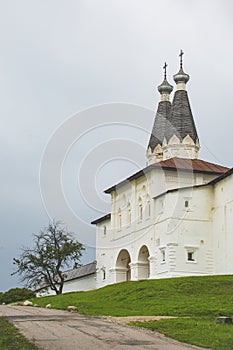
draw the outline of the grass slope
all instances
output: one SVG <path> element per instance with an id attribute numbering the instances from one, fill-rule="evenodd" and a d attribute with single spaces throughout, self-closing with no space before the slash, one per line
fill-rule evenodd
<path id="1" fill-rule="evenodd" d="M 176 339 L 180 341 L 196 345 L 206 348 L 210 348 L 214 350 L 233 350 L 233 325 L 225 324 L 216 324 L 213 322 L 213 318 L 209 317 L 200 318 L 194 317 L 196 318 L 189 318 L 185 319 L 181 318 L 166 320 L 162 320 L 157 322 L 153 321 L 147 322 L 131 322 L 131 324 L 137 326 L 145 328 L 162 333 L 169 337 Z"/>
<path id="2" fill-rule="evenodd" d="M 73 305 L 77 306 L 80 313 L 91 315 L 108 315 L 117 316 L 140 315 L 160 315 L 183 316 L 217 316 L 223 314 L 228 314 L 233 315 L 233 276 L 210 276 L 206 277 L 193 277 L 153 280 L 148 280 L 133 282 L 126 282 L 108 286 L 94 291 L 69 293 L 57 296 L 53 296 L 34 299 L 33 302 L 41 306 L 51 303 L 53 308 L 64 309 L 69 305 Z"/>
<path id="3" fill-rule="evenodd" d="M 214 350 L 233 350 L 233 325 L 223 325 L 214 323 L 215 318 L 223 315 L 233 317 L 233 276 L 222 276 L 193 277 L 127 282 L 108 286 L 95 291 L 71 293 L 55 296 L 34 299 L 33 302 L 41 306 L 51 303 L 53 308 L 66 309 L 68 305 L 76 305 L 79 313 L 91 315 L 129 316 L 136 315 L 164 315 L 177 316 L 177 319 L 163 320 L 155 322 L 140 323 L 140 326 L 156 330 L 176 339 L 201 346 L 210 348 Z"/>
<path id="4" fill-rule="evenodd" d="M 0 321 L 0 349 L 5 350 L 38 350 L 38 348 L 26 340 L 20 333 L 16 327 L 3 318 L 1 316 Z"/>

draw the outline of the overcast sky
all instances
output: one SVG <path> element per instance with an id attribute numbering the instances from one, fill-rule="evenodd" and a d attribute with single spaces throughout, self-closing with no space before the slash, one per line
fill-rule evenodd
<path id="1" fill-rule="evenodd" d="M 14 0 L 6 1 L 0 0 L 0 49 L 1 185 L 0 290 L 6 290 L 17 285 L 17 278 L 9 276 L 13 270 L 12 259 L 18 255 L 20 246 L 32 244 L 32 235 L 48 224 L 49 219 L 58 215 L 87 247 L 83 263 L 91 261 L 95 258 L 94 245 L 95 229 L 88 223 L 108 210 L 107 198 L 100 192 L 146 164 L 144 156 L 149 136 L 147 129 L 153 124 L 153 113 L 159 100 L 157 89 L 162 80 L 162 67 L 165 60 L 168 64 L 168 81 L 173 84 L 172 75 L 178 72 L 178 55 L 181 48 L 184 52 L 184 69 L 190 76 L 188 87 L 189 96 L 202 148 L 200 158 L 232 167 L 233 162 L 232 156 L 233 104 L 232 93 L 233 71 L 233 23 L 232 19 L 233 7 L 232 0 L 53 0 Z M 60 147 L 66 154 L 62 167 L 62 187 L 69 210 L 85 224 L 81 226 L 67 215 L 63 214 L 62 206 L 56 211 L 46 202 L 47 188 L 44 179 L 46 172 L 51 184 L 58 170 L 60 176 L 61 168 L 54 166 L 54 174 L 48 166 L 42 175 L 42 190 L 39 181 L 42 158 L 42 169 L 48 151 L 48 164 L 52 164 L 51 142 L 54 142 L 54 160 Z M 127 126 L 123 124 L 123 118 L 128 123 L 127 109 L 122 107 L 114 114 L 112 102 L 119 102 L 142 107 L 135 108 L 136 119 L 145 118 L 145 131 L 132 122 Z M 78 135 L 69 135 L 72 129 L 66 128 L 74 118 L 84 136 L 77 140 Z M 96 126 L 85 135 L 86 121 L 94 110 Z M 110 125 L 103 126 L 100 115 L 110 114 Z M 94 198 L 90 193 L 90 182 L 96 191 Z M 111 151 L 104 159 L 101 155 L 113 150 L 111 164 Z M 129 107 L 129 115 L 134 113 L 134 107 Z M 56 193 L 49 196 L 57 202 Z M 85 119 L 83 111 L 91 111 Z M 104 105 L 103 110 L 93 107 Z"/>

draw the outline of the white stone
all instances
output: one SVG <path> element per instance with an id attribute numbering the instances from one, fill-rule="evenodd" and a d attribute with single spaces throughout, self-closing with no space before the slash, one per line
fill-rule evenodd
<path id="1" fill-rule="evenodd" d="M 76 312 L 77 311 L 77 307 L 75 306 L 68 306 L 67 309 L 69 312 Z"/>

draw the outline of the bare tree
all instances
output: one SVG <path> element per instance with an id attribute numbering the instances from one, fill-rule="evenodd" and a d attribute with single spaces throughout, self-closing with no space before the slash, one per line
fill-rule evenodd
<path id="1" fill-rule="evenodd" d="M 18 274 L 21 276 L 20 281 L 27 287 L 38 287 L 39 284 L 47 285 L 58 294 L 62 294 L 65 279 L 64 268 L 73 265 L 73 269 L 79 266 L 80 258 L 84 249 L 83 245 L 77 241 L 73 239 L 73 234 L 66 229 L 60 221 L 54 221 L 38 234 L 33 234 L 34 238 L 34 248 L 22 247 L 20 257 L 13 259 L 13 263 L 17 266 L 17 270 L 13 274 Z"/>

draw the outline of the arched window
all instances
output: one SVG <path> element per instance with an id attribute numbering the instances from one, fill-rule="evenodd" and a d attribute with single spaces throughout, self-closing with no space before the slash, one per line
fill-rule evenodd
<path id="1" fill-rule="evenodd" d="M 121 228 L 122 226 L 122 217 L 121 210 L 119 207 L 118 212 L 118 228 Z"/>
<path id="2" fill-rule="evenodd" d="M 122 201 L 123 207 L 127 206 L 126 205 L 126 198 L 125 194 L 123 194 Z"/>
<path id="3" fill-rule="evenodd" d="M 105 268 L 102 268 L 102 280 L 106 280 L 106 272 Z"/>
<path id="4" fill-rule="evenodd" d="M 151 204 L 149 195 L 147 195 L 146 198 L 146 218 L 149 218 L 151 215 Z"/>
<path id="5" fill-rule="evenodd" d="M 131 223 L 131 206 L 129 202 L 127 205 L 127 224 L 130 225 Z"/>
<path id="6" fill-rule="evenodd" d="M 140 197 L 138 200 L 138 218 L 140 222 L 143 218 L 143 209 L 142 200 Z"/>
<path id="7" fill-rule="evenodd" d="M 144 184 L 141 191 L 142 196 L 145 196 L 146 194 L 146 187 Z"/>

